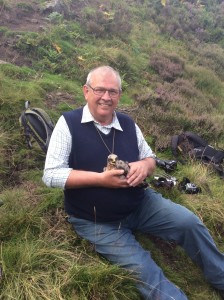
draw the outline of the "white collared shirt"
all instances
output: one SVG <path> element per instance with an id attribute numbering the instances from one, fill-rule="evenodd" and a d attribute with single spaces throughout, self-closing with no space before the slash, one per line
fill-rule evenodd
<path id="1" fill-rule="evenodd" d="M 64 188 L 68 177 L 72 169 L 73 168 L 69 168 L 69 158 L 71 150 L 72 144 L 72 138 L 65 118 L 61 116 L 58 121 L 55 127 L 51 137 L 46 158 L 43 178 L 42 179 L 48 187 L 55 187 Z M 91 122 L 93 121 L 99 130 L 105 134 L 109 133 L 112 127 L 118 130 L 123 131 L 120 124 L 115 111 L 114 113 L 112 122 L 108 125 L 103 126 L 96 122 L 90 112 L 87 103 L 83 109 L 83 113 L 81 123 Z M 139 152 L 139 160 L 143 159 L 147 157 L 151 157 L 155 158 L 155 155 L 145 140 L 141 131 L 139 127 L 135 123 Z"/>

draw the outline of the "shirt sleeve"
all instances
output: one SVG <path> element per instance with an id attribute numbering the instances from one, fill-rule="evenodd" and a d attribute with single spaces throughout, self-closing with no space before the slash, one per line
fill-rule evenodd
<path id="1" fill-rule="evenodd" d="M 42 178 L 43 182 L 49 187 L 55 187 L 64 188 L 65 184 L 70 173 L 73 168 L 69 168 L 69 158 L 71 150 L 72 141 L 70 132 L 66 122 L 63 116 L 61 116 L 58 121 L 53 131 L 50 141 L 46 157 L 43 177 Z"/>
<path id="2" fill-rule="evenodd" d="M 137 124 L 135 124 L 136 128 L 137 139 L 139 151 L 139 158 L 140 160 L 148 157 L 155 158 L 156 158 L 156 156 L 154 152 L 153 152 L 151 148 L 146 141 L 144 137 L 142 132 Z"/>

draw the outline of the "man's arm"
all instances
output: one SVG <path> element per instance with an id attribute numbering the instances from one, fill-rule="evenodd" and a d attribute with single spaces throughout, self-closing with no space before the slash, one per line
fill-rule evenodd
<path id="1" fill-rule="evenodd" d="M 120 178 L 120 177 L 124 172 L 124 170 L 112 170 L 99 173 L 95 172 L 76 170 L 72 170 L 69 175 L 64 187 L 68 189 L 73 188 L 95 187 L 120 188 L 124 188 L 129 186 L 126 178 Z"/>
<path id="2" fill-rule="evenodd" d="M 58 121 L 53 131 L 50 141 L 46 157 L 43 177 L 42 178 L 43 182 L 49 187 L 55 187 L 64 188 L 67 179 L 72 169 L 70 168 L 68 163 L 72 145 L 70 132 L 66 122 L 63 116 L 61 116 Z"/>
<path id="3" fill-rule="evenodd" d="M 119 188 L 123 188 L 132 186 L 134 187 L 141 183 L 144 179 L 152 174 L 156 167 L 156 163 L 154 158 L 149 157 L 135 162 L 129 163 L 130 170 L 126 178 L 121 179 L 120 177 L 124 172 L 124 170 L 116 170 L 106 171 L 101 173 L 91 172 L 86 171 L 72 170 L 65 184 L 65 188 L 78 188 L 95 186 L 98 187 Z"/>

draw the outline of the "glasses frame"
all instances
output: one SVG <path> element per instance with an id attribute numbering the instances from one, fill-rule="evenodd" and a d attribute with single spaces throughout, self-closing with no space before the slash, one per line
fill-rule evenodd
<path id="1" fill-rule="evenodd" d="M 121 90 L 111 89 L 112 90 L 98 87 L 94 88 L 89 84 L 87 84 L 87 87 L 90 87 L 95 95 L 100 96 L 102 97 L 107 91 L 109 95 L 112 98 L 116 98 L 121 94 Z M 96 89 L 100 89 L 103 91 L 96 91 Z M 111 93 L 115 93 L 116 94 L 111 94 Z"/>

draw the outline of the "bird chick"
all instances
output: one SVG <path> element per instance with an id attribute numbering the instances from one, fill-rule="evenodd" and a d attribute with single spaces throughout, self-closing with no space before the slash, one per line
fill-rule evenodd
<path id="1" fill-rule="evenodd" d="M 117 159 L 115 163 L 115 167 L 116 169 L 120 169 L 124 170 L 124 172 L 121 176 L 122 178 L 126 177 L 129 172 L 130 168 L 130 167 L 127 161 L 125 161 Z"/>
<path id="2" fill-rule="evenodd" d="M 125 178 L 129 172 L 130 168 L 130 167 L 127 161 L 119 160 L 117 155 L 115 154 L 110 154 L 107 159 L 107 165 L 103 170 L 105 171 L 117 169 L 121 169 L 125 171 L 124 172 L 120 177 L 121 178 Z M 142 187 L 144 188 L 148 187 L 148 183 L 144 180 L 143 182 L 138 185 L 138 187 Z"/>
<path id="3" fill-rule="evenodd" d="M 108 166 L 104 167 L 103 171 L 107 171 L 111 170 L 116 169 L 116 161 L 118 160 L 118 156 L 115 154 L 110 154 L 107 159 L 107 165 Z"/>

